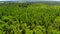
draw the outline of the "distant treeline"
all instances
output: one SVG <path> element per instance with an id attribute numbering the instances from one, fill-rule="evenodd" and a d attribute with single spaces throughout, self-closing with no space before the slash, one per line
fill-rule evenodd
<path id="1" fill-rule="evenodd" d="M 28 5 L 35 4 L 42 4 L 53 5 L 60 5 L 60 1 L 45 1 L 33 2 L 24 2 L 20 3 L 22 2 L 19 2 L 15 1 L 17 2 L 11 1 L 2 2 L 4 1 L 0 2 L 0 5 L 2 5 L 6 4 L 4 5 L 8 4 L 6 5 L 18 4 L 22 7 L 22 6 L 25 7 Z"/>

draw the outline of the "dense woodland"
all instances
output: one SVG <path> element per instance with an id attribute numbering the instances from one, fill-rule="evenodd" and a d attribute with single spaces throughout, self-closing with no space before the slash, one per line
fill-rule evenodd
<path id="1" fill-rule="evenodd" d="M 15 3 L 11 4 L 0 4 L 0 34 L 60 34 L 60 6 L 54 5 L 42 4 L 38 4 L 24 3 L 20 3 L 16 4 L 18 3 Z"/>

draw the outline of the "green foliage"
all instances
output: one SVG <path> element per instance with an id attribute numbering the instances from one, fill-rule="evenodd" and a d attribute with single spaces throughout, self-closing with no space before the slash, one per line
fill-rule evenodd
<path id="1" fill-rule="evenodd" d="M 0 34 L 60 34 L 60 6 L 53 5 L 39 4 L 28 4 L 22 3 L 24 4 L 1 4 L 0 9 Z"/>

